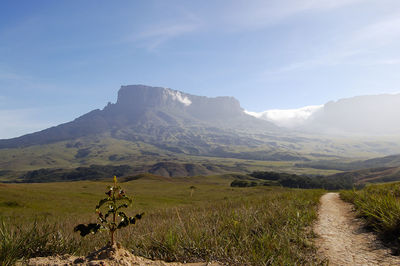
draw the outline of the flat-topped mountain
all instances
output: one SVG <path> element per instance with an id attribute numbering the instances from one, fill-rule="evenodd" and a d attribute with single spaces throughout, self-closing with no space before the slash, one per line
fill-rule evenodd
<path id="1" fill-rule="evenodd" d="M 246 114 L 237 100 L 232 97 L 222 97 L 210 98 L 202 96 L 197 96 L 166 88 L 137 85 L 122 86 L 118 93 L 117 103 L 110 103 L 102 110 L 94 110 L 70 122 L 38 132 L 7 140 L 0 140 L 0 148 L 14 148 L 42 144 L 46 144 L 104 133 L 108 133 L 119 138 L 131 140 L 138 139 L 138 135 L 144 134 L 159 139 L 167 131 L 173 134 L 186 128 L 193 127 L 212 127 L 216 130 L 220 129 L 249 128 L 267 130 L 274 130 L 278 128 L 268 122 L 258 120 Z"/>
<path id="2" fill-rule="evenodd" d="M 122 86 L 118 93 L 118 99 L 116 104 L 107 106 L 106 111 L 112 110 L 116 111 L 115 113 L 127 113 L 140 115 L 144 110 L 153 109 L 168 111 L 177 115 L 184 113 L 200 120 L 213 121 L 236 118 L 245 115 L 240 105 L 239 101 L 232 97 L 222 97 L 210 98 L 202 96 L 197 96 L 166 88 L 156 87 L 152 87 L 141 85 L 135 85 L 131 86 Z"/>

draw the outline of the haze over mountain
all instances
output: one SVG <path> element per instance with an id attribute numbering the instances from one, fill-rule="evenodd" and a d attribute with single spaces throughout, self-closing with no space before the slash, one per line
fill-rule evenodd
<path id="1" fill-rule="evenodd" d="M 117 101 L 106 105 L 102 110 L 98 109 L 85 114 L 70 122 L 16 138 L 0 140 L 0 177 L 8 178 L 24 171 L 34 170 L 22 179 L 26 181 L 43 180 L 36 175 L 51 177 L 56 172 L 60 179 L 81 178 L 82 173 L 92 172 L 92 176 L 97 176 L 97 172 L 110 173 L 123 171 L 126 175 L 146 172 L 167 176 L 187 176 L 203 174 L 234 172 L 247 172 L 251 169 L 270 169 L 266 161 L 280 161 L 289 162 L 285 167 L 296 164 L 300 167 L 315 167 L 307 162 L 321 160 L 340 160 L 349 161 L 349 158 L 369 158 L 400 153 L 400 146 L 398 141 L 391 139 L 374 139 L 360 138 L 344 140 L 320 136 L 316 134 L 306 134 L 276 126 L 272 123 L 247 114 L 234 97 L 217 97 L 213 98 L 193 95 L 172 89 L 139 85 L 130 85 L 119 88 Z"/>
<path id="2" fill-rule="evenodd" d="M 266 121 L 261 121 L 245 113 L 237 100 L 232 97 L 222 97 L 210 98 L 192 95 L 166 88 L 145 86 L 146 85 L 134 85 L 130 86 L 122 86 L 118 93 L 118 101 L 114 104 L 110 103 L 101 110 L 94 110 L 70 122 L 38 132 L 15 138 L 0 141 L 0 148 L 13 148 L 52 143 L 86 136 L 108 132 L 114 137 L 132 140 L 139 140 L 147 137 L 159 140 L 170 135 L 184 133 L 179 129 L 188 128 L 200 128 L 215 127 L 219 130 L 228 129 L 242 130 L 247 129 L 257 130 L 266 133 L 272 130 L 277 130 L 276 126 Z"/>
<path id="3" fill-rule="evenodd" d="M 337 101 L 332 101 L 320 106 L 309 106 L 297 109 L 285 110 L 269 110 L 261 113 L 247 112 L 247 113 L 280 126 L 311 133 L 316 133 L 330 135 L 352 135 L 365 136 L 394 135 L 400 133 L 400 124 L 396 122 L 400 120 L 400 94 L 384 94 L 382 95 L 372 95 L 341 99 Z"/>

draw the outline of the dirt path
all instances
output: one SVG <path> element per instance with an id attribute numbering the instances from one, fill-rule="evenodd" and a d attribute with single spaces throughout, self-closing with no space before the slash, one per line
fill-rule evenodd
<path id="1" fill-rule="evenodd" d="M 313 230 L 320 236 L 316 243 L 319 248 L 319 254 L 329 260 L 329 265 L 400 265 L 400 257 L 392 256 L 389 250 L 381 245 L 373 233 L 367 232 L 363 229 L 361 221 L 355 217 L 351 204 L 343 202 L 339 197 L 339 193 L 327 193 L 321 197 L 321 204 L 319 212 L 319 219 Z"/>

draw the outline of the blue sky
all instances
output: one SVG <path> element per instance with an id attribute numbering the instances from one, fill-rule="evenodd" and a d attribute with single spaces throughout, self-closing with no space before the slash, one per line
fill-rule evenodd
<path id="1" fill-rule="evenodd" d="M 0 4 L 0 138 L 9 138 L 38 130 L 70 120 L 93 109 L 104 107 L 108 101 L 114 102 L 120 85 L 141 84 L 167 87 L 198 95 L 213 96 L 235 96 L 246 110 L 258 112 L 270 109 L 285 109 L 313 105 L 319 105 L 331 100 L 365 94 L 400 93 L 400 0 L 236 0 L 200 1 L 189 0 L 175 1 L 105 1 L 61 1 L 22 1 L 2 0 Z"/>

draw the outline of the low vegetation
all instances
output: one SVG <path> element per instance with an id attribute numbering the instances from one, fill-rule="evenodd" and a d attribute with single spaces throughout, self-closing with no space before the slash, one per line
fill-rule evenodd
<path id="1" fill-rule="evenodd" d="M 309 228 L 316 216 L 316 209 L 323 190 L 306 190 L 259 186 L 246 189 L 233 188 L 229 186 L 232 179 L 218 177 L 202 177 L 187 179 L 160 180 L 145 178 L 125 182 L 124 187 L 129 195 L 134 195 L 135 209 L 146 212 L 146 217 L 134 226 L 125 228 L 123 233 L 115 232 L 119 242 L 135 254 L 149 258 L 170 261 L 184 261 L 188 262 L 217 260 L 230 265 L 282 265 L 319 264 L 313 244 L 313 233 Z M 104 245 L 109 235 L 102 234 L 90 235 L 82 238 L 72 230 L 78 222 L 90 222 L 94 219 L 93 206 L 102 192 L 105 182 L 81 182 L 30 184 L 6 184 L 0 186 L 0 202 L 16 202 L 16 204 L 0 204 L 0 210 L 2 221 L 0 243 L 0 265 L 12 265 L 17 260 L 38 256 L 67 254 L 85 255 L 89 252 Z M 193 194 L 192 186 L 197 189 Z M 127 215 L 132 215 L 128 210 Z"/>
<path id="2" fill-rule="evenodd" d="M 349 189 L 353 187 L 354 185 L 352 177 L 344 176 L 339 176 L 335 178 L 331 178 L 326 176 L 313 176 L 299 175 L 286 173 L 270 172 L 266 172 L 256 171 L 251 173 L 249 178 L 242 177 L 233 181 L 231 184 L 232 187 L 249 187 L 261 185 L 264 186 L 272 186 L 277 185 L 285 187 L 294 188 L 317 189 L 325 189 L 332 190 Z"/>
<path id="3" fill-rule="evenodd" d="M 1 217 L 0 226 L 0 265 L 6 266 L 15 264 L 18 259 L 27 259 L 33 257 L 42 257 L 58 254 L 73 254 L 79 251 L 81 244 L 76 238 L 72 238 L 67 234 L 61 231 L 59 225 L 52 225 L 49 223 L 43 221 L 30 223 L 26 222 L 17 221 L 13 219 Z"/>
<path id="4" fill-rule="evenodd" d="M 359 216 L 364 218 L 367 226 L 368 227 L 379 233 L 383 240 L 389 242 L 398 250 L 400 250 L 400 183 L 389 183 L 385 184 L 380 184 L 368 185 L 364 189 L 356 191 L 356 190 L 341 191 L 341 198 L 354 204 Z"/>

